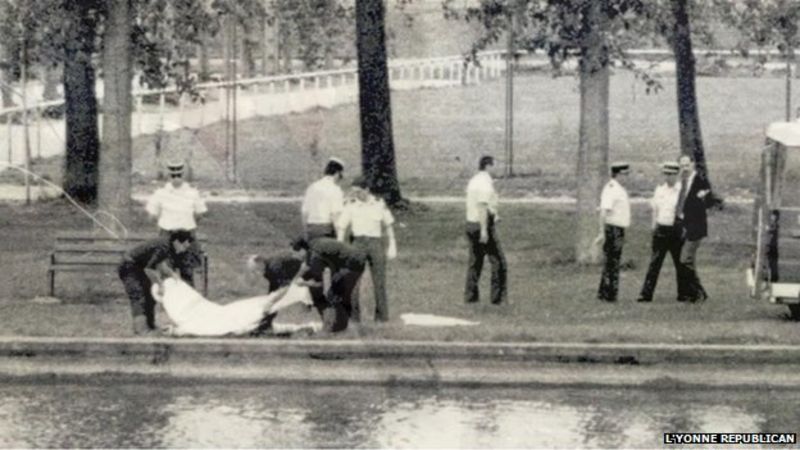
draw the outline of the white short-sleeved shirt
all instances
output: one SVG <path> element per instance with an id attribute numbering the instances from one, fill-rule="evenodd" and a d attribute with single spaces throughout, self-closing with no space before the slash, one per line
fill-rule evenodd
<path id="1" fill-rule="evenodd" d="M 168 182 L 165 186 L 157 190 L 148 200 L 146 206 L 146 212 L 158 219 L 158 227 L 164 230 L 194 230 L 197 226 L 195 216 L 207 212 L 207 207 L 199 191 L 184 181 L 178 189 Z"/>
<path id="2" fill-rule="evenodd" d="M 394 218 L 391 212 L 382 199 L 369 195 L 365 201 L 355 199 L 346 203 L 339 221 L 339 228 L 343 229 L 350 226 L 354 237 L 373 237 L 378 238 L 382 237 L 382 230 L 384 226 L 391 226 L 394 222 Z"/>
<path id="3" fill-rule="evenodd" d="M 310 185 L 306 190 L 302 205 L 301 210 L 308 224 L 321 224 L 323 225 L 332 224 L 334 216 L 342 212 L 343 206 L 343 194 L 342 190 L 335 182 L 332 176 L 325 176 Z"/>
<path id="4" fill-rule="evenodd" d="M 676 215 L 676 209 L 678 202 L 680 190 L 680 183 L 676 183 L 670 187 L 666 182 L 656 187 L 651 203 L 655 215 L 656 223 L 663 226 L 673 226 Z"/>
<path id="5" fill-rule="evenodd" d="M 600 207 L 605 213 L 605 224 L 626 228 L 630 226 L 631 217 L 629 197 L 626 190 L 616 180 L 612 179 L 604 186 L 601 195 Z"/>
<path id="6" fill-rule="evenodd" d="M 481 204 L 486 204 L 488 208 L 489 214 L 497 215 L 498 196 L 494 188 L 491 176 L 487 171 L 480 171 L 470 179 L 466 189 L 466 218 L 467 222 L 479 222 L 479 210 L 478 206 Z"/>

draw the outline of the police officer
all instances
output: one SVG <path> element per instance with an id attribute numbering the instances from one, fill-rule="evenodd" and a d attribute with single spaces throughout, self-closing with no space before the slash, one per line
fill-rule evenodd
<path id="1" fill-rule="evenodd" d="M 375 322 L 385 322 L 389 320 L 388 303 L 386 289 L 386 261 L 396 258 L 397 250 L 393 226 L 394 218 L 383 199 L 375 196 L 369 187 L 364 177 L 360 176 L 352 182 L 352 189 L 345 202 L 345 206 L 337 227 L 337 236 L 339 241 L 345 242 L 349 232 L 352 237 L 352 244 L 365 252 L 369 266 L 374 289 L 375 307 Z M 360 308 L 358 296 L 358 288 L 353 294 L 353 320 L 360 320 Z"/>
<path id="2" fill-rule="evenodd" d="M 619 274 L 622 251 L 624 240 L 625 229 L 629 227 L 631 218 L 629 196 L 623 185 L 625 179 L 630 170 L 629 164 L 624 162 L 616 162 L 611 165 L 611 179 L 603 188 L 600 201 L 600 234 L 596 240 L 603 244 L 603 250 L 605 257 L 605 263 L 597 296 L 599 300 L 616 303 L 619 285 Z"/>
<path id="3" fill-rule="evenodd" d="M 147 201 L 146 210 L 156 220 L 162 236 L 167 236 L 175 230 L 188 230 L 192 235 L 192 246 L 176 262 L 181 278 L 192 286 L 194 268 L 201 265 L 201 251 L 196 239 L 196 230 L 198 217 L 207 212 L 207 207 L 198 190 L 194 188 L 184 180 L 185 165 L 181 162 L 170 162 L 167 166 L 170 179 L 164 186 L 155 191 Z"/>
<path id="4" fill-rule="evenodd" d="M 494 157 L 486 155 L 480 158 L 478 166 L 479 170 L 469 181 L 466 190 L 466 234 L 469 246 L 469 256 L 464 299 L 466 303 L 474 303 L 479 301 L 479 282 L 485 256 L 488 256 L 492 267 L 491 288 L 491 302 L 496 305 L 504 302 L 507 294 L 507 267 L 506 260 L 499 241 L 496 229 L 496 224 L 498 217 L 498 195 L 494 188 L 491 172 L 494 167 Z"/>
<path id="5" fill-rule="evenodd" d="M 665 162 L 661 169 L 665 182 L 656 187 L 653 197 L 650 202 L 652 210 L 652 254 L 647 273 L 637 302 L 651 302 L 665 255 L 669 253 L 675 267 L 678 286 L 680 286 L 681 267 L 680 258 L 681 248 L 683 243 L 681 226 L 676 226 L 676 210 L 678 203 L 680 191 L 680 185 L 676 182 L 679 171 L 679 165 L 674 162 Z"/>
<path id="6" fill-rule="evenodd" d="M 305 238 L 310 241 L 318 237 L 327 237 L 336 238 L 335 225 L 343 208 L 343 192 L 338 183 L 343 179 L 344 163 L 337 158 L 330 158 L 324 170 L 324 176 L 310 185 L 305 193 L 301 208 L 302 221 Z"/>
<path id="7" fill-rule="evenodd" d="M 351 317 L 353 306 L 351 297 L 365 268 L 366 254 L 358 247 L 327 237 L 322 237 L 309 241 L 302 239 L 297 239 L 292 246 L 297 251 L 306 250 L 306 260 L 299 276 L 299 283 L 303 285 L 321 287 L 324 269 L 331 270 L 331 284 L 327 293 L 322 297 L 316 297 L 312 291 L 312 300 L 322 317 L 325 331 L 337 332 L 345 330 Z"/>
<path id="8" fill-rule="evenodd" d="M 155 330 L 155 302 L 151 293 L 151 285 L 158 285 L 159 289 L 163 289 L 161 282 L 164 275 L 172 275 L 177 260 L 190 246 L 193 240 L 191 233 L 186 230 L 176 230 L 169 235 L 145 242 L 129 250 L 124 254 L 123 259 L 118 268 L 118 274 L 129 297 L 133 321 L 133 329 L 135 334 L 145 334 Z"/>

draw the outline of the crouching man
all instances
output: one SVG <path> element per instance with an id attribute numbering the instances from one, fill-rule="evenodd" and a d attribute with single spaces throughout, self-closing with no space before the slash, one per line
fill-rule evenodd
<path id="1" fill-rule="evenodd" d="M 304 250 L 298 248 L 293 255 L 287 252 L 268 256 L 256 255 L 251 255 L 247 260 L 247 267 L 250 272 L 256 275 L 261 276 L 268 281 L 269 285 L 268 290 L 268 294 L 287 288 L 299 273 L 305 257 Z M 277 314 L 277 312 L 266 314 L 257 329 L 251 335 L 258 336 L 273 333 L 273 321 Z M 315 288 L 312 293 L 322 296 L 319 290 Z M 315 304 L 321 304 L 321 300 L 317 300 Z"/>
<path id="2" fill-rule="evenodd" d="M 304 239 L 298 239 L 292 244 L 295 251 L 306 250 L 306 260 L 295 283 L 312 287 L 312 300 L 322 318 L 324 330 L 331 332 L 338 332 L 346 329 L 351 316 L 358 314 L 352 310 L 358 306 L 351 301 L 352 295 L 365 268 L 366 254 L 362 249 L 336 240 L 332 238 L 322 237 L 309 242 Z M 331 271 L 331 284 L 327 293 L 323 296 L 315 295 L 313 290 L 322 288 L 323 273 L 326 268 Z"/>
<path id="3" fill-rule="evenodd" d="M 126 252 L 121 263 L 118 268 L 118 273 L 130 301 L 134 333 L 138 335 L 146 334 L 155 330 L 155 301 L 151 293 L 151 286 L 158 285 L 158 295 L 163 295 L 163 288 L 162 281 L 165 275 L 171 276 L 175 275 L 176 262 L 181 254 L 187 251 L 193 241 L 191 232 L 184 230 L 176 230 L 165 236 L 140 244 Z"/>

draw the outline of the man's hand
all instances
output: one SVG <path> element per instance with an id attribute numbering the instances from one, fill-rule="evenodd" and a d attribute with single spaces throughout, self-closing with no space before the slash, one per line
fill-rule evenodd
<path id="1" fill-rule="evenodd" d="M 483 228 L 480 232 L 480 236 L 479 241 L 480 243 L 484 244 L 488 243 L 489 238 L 488 231 L 484 229 Z"/>
<path id="2" fill-rule="evenodd" d="M 295 282 L 297 285 L 307 287 L 322 287 L 324 283 L 316 281 L 312 280 L 305 280 L 301 278 L 298 278 Z"/>
<path id="3" fill-rule="evenodd" d="M 703 199 L 709 194 L 710 190 L 706 189 L 707 190 L 702 190 L 698 191 L 697 196 L 698 198 Z"/>
<path id="4" fill-rule="evenodd" d="M 388 260 L 392 260 L 396 258 L 397 256 L 397 248 L 395 242 L 390 242 L 390 243 L 387 250 L 386 256 Z"/>
<path id="5" fill-rule="evenodd" d="M 595 239 L 593 243 L 593 245 L 599 246 L 603 244 L 605 241 L 605 234 L 601 232 Z"/>

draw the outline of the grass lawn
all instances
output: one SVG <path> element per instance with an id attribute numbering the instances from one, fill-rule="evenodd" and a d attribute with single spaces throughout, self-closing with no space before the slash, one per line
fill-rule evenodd
<path id="1" fill-rule="evenodd" d="M 571 208 L 554 206 L 504 205 L 500 234 L 510 267 L 510 303 L 499 307 L 488 304 L 488 273 L 484 275 L 481 304 L 464 305 L 462 297 L 467 255 L 463 229 L 463 205 L 439 204 L 399 215 L 398 237 L 400 254 L 390 267 L 388 282 L 392 322 L 383 326 L 372 324 L 372 293 L 362 295 L 367 319 L 357 336 L 372 338 L 497 341 L 518 340 L 528 341 L 649 342 L 747 342 L 800 343 L 800 326 L 786 319 L 787 308 L 750 300 L 744 285 L 743 272 L 749 261 L 749 208 L 732 205 L 710 217 L 712 235 L 701 249 L 699 267 L 711 299 L 699 306 L 675 302 L 674 272 L 667 262 L 653 304 L 635 304 L 649 256 L 647 213 L 642 206 L 635 209 L 635 225 L 630 231 L 623 257 L 633 267 L 622 274 L 621 301 L 614 305 L 595 300 L 600 267 L 575 265 L 571 260 L 573 225 Z M 0 205 L 0 228 L 5 236 L 0 242 L 0 257 L 4 263 L 0 279 L 0 319 L 3 335 L 120 336 L 130 335 L 129 306 L 115 274 L 82 275 L 58 274 L 57 291 L 61 304 L 42 304 L 30 300 L 47 292 L 46 273 L 48 254 L 58 231 L 89 228 L 89 221 L 59 200 L 30 206 Z M 263 292 L 264 284 L 242 273 L 245 254 L 279 251 L 299 229 L 298 206 L 291 204 L 227 205 L 213 203 L 201 229 L 209 236 L 211 282 L 209 297 L 222 302 Z M 404 326 L 398 316 L 406 312 L 439 314 L 480 321 L 479 327 L 427 328 Z M 132 231 L 144 231 L 154 228 L 143 215 L 136 218 Z M 305 320 L 308 313 L 297 311 L 288 314 L 292 319 Z"/>

